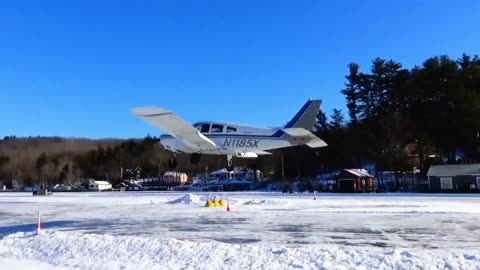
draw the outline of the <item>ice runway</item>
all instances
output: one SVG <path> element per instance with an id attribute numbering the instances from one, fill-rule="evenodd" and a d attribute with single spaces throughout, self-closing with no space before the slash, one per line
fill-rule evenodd
<path id="1" fill-rule="evenodd" d="M 317 200 L 313 200 L 313 194 L 291 194 L 252 192 L 242 193 L 110 192 L 106 193 L 57 193 L 49 197 L 34 197 L 29 193 L 0 193 L 0 263 L 24 265 L 25 270 L 32 264 L 41 269 L 245 269 L 440 269 L 480 269 L 480 195 L 391 194 L 317 194 Z M 203 208 L 206 198 L 216 196 L 230 200 L 231 212 L 226 212 L 225 207 Z M 42 213 L 43 235 L 34 236 L 37 209 Z"/>

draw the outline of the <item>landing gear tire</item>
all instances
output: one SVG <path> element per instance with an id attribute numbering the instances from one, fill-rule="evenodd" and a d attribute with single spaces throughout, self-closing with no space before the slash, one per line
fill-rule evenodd
<path id="1" fill-rule="evenodd" d="M 178 165 L 176 160 L 175 155 L 169 160 L 168 165 L 170 170 L 174 170 L 177 166 Z"/>

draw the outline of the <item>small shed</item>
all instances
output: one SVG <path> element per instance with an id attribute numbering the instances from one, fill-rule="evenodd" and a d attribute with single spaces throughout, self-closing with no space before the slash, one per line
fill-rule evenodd
<path id="1" fill-rule="evenodd" d="M 480 192 L 480 164 L 457 164 L 455 165 L 432 165 L 427 173 L 429 190 L 432 192 Z"/>
<path id="2" fill-rule="evenodd" d="M 336 177 L 336 190 L 339 192 L 370 192 L 374 191 L 373 180 L 374 176 L 370 175 L 367 170 L 363 169 L 343 169 Z"/>

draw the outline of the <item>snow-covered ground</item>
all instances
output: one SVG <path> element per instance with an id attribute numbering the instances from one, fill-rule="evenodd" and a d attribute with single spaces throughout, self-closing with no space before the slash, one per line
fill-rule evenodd
<path id="1" fill-rule="evenodd" d="M 57 193 L 47 197 L 33 196 L 29 193 L 0 193 L 0 269 L 241 269 L 480 269 L 480 195 L 394 194 L 317 194 L 317 200 L 313 200 L 312 194 L 291 194 L 252 192 L 236 193 L 125 192 L 107 192 L 103 193 Z M 227 212 L 225 207 L 207 208 L 203 207 L 207 198 L 216 196 L 229 200 L 231 212 Z M 42 235 L 35 235 L 37 210 L 42 212 Z"/>

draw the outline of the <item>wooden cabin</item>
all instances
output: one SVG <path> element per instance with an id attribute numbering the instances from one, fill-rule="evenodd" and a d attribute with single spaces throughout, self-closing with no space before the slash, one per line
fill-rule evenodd
<path id="1" fill-rule="evenodd" d="M 363 169 L 344 169 L 336 176 L 336 192 L 374 192 L 374 186 L 373 182 L 374 176 L 370 175 L 367 170 Z"/>

